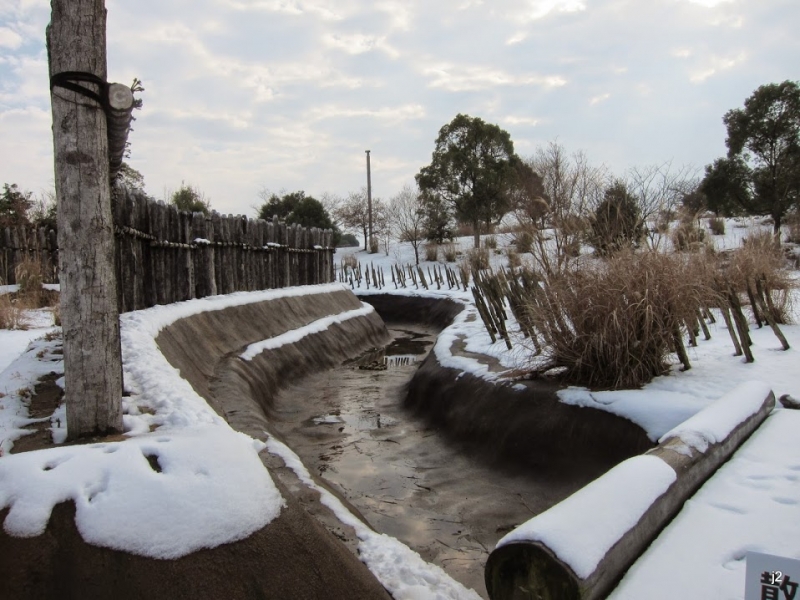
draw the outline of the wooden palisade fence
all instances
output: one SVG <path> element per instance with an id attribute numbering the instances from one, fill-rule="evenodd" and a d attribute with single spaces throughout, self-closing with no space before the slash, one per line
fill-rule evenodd
<path id="1" fill-rule="evenodd" d="M 0 284 L 16 284 L 16 267 L 20 264 L 27 261 L 33 261 L 40 264 L 43 282 L 48 283 L 58 283 L 58 248 L 56 231 L 51 229 L 19 226 L 0 229 Z"/>
<path id="2" fill-rule="evenodd" d="M 114 187 L 112 204 L 116 239 L 116 267 L 118 278 L 118 296 L 120 312 L 218 294 L 330 282 L 334 280 L 332 231 L 284 224 L 276 218 L 271 221 L 249 219 L 241 216 L 184 212 L 124 187 Z M 58 283 L 58 253 L 55 231 L 19 227 L 0 230 L 0 274 L 4 283 L 15 284 L 15 267 L 25 260 L 35 260 L 41 263 L 44 283 Z"/>

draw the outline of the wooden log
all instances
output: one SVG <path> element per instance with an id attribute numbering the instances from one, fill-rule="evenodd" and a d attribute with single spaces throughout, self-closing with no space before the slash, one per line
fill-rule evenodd
<path id="1" fill-rule="evenodd" d="M 765 292 L 763 284 L 761 279 L 756 279 L 756 296 L 761 303 L 762 311 L 769 325 L 781 343 L 784 351 L 788 350 L 791 347 L 777 324 L 774 314 L 774 306 L 768 306 L 764 300 L 764 296 L 769 300 L 769 295 Z"/>
<path id="2" fill-rule="evenodd" d="M 61 257 L 61 310 L 68 437 L 74 439 L 90 435 L 122 432 L 122 377 L 113 222 L 110 201 L 107 128 L 105 114 L 95 103 L 72 91 L 58 87 L 51 90 L 55 168 L 55 185 L 58 202 L 58 232 Z M 46 31 L 50 77 L 67 72 L 90 73 L 100 81 L 106 81 L 106 12 L 102 0 L 51 0 L 51 22 Z M 100 93 L 99 85 L 86 83 L 91 92 Z"/>
<path id="3" fill-rule="evenodd" d="M 134 96 L 130 87 L 117 83 L 111 83 L 107 91 L 107 100 L 108 104 L 106 116 L 107 120 L 108 153 L 109 159 L 109 176 L 111 183 L 115 180 L 120 170 L 124 158 L 134 105 Z"/>

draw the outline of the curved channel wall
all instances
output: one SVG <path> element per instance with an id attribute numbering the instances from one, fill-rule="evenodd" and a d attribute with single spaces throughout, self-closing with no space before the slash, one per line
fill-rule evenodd
<path id="1" fill-rule="evenodd" d="M 272 479 L 286 502 L 278 517 L 248 538 L 171 560 L 159 560 L 86 544 L 75 526 L 75 503 L 67 502 L 56 505 L 44 533 L 34 538 L 16 538 L 0 532 L 0 598 L 59 600 L 64 598 L 137 600 L 142 597 L 157 600 L 229 598 L 349 600 L 353 598 L 391 600 L 387 592 L 363 563 L 301 506 L 289 490 L 273 475 Z M 196 314 L 180 320 L 162 330 L 156 341 L 167 358 L 206 400 L 237 429 L 264 440 L 275 392 L 279 387 L 304 374 L 338 364 L 374 346 L 385 345 L 388 335 L 383 323 L 375 311 L 313 328 L 301 339 L 292 333 L 289 342 L 263 352 L 247 362 L 239 357 L 249 344 L 295 331 L 315 322 L 333 320 L 363 308 L 361 302 L 348 290 L 338 285 L 309 288 L 309 293 Z M 0 511 L 0 522 L 4 521 L 9 509 Z"/>
<path id="2" fill-rule="evenodd" d="M 562 387 L 543 381 L 525 381 L 512 385 L 483 379 L 440 364 L 432 351 L 408 383 L 405 405 L 451 440 L 485 459 L 537 471 L 569 469 L 573 472 L 601 473 L 623 460 L 651 449 L 653 445 L 642 428 L 630 421 L 600 410 L 568 405 L 560 402 L 556 393 Z M 386 323 L 421 323 L 444 330 L 464 308 L 464 304 L 430 297 L 383 295 L 363 295 L 362 300 L 371 303 Z"/>

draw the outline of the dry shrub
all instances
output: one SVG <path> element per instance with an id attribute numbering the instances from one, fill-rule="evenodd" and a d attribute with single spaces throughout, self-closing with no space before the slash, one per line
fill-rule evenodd
<path id="1" fill-rule="evenodd" d="M 455 243 L 450 242 L 441 246 L 443 252 L 444 258 L 446 262 L 456 262 L 458 255 L 458 249 Z"/>
<path id="2" fill-rule="evenodd" d="M 17 329 L 24 330 L 28 328 L 28 324 L 24 311 L 13 298 L 11 294 L 4 294 L 0 296 L 0 329 Z"/>
<path id="3" fill-rule="evenodd" d="M 757 292 L 756 281 L 760 281 L 764 291 L 768 295 L 775 309 L 773 315 L 777 323 L 790 323 L 792 314 L 791 293 L 794 284 L 784 266 L 785 258 L 772 232 L 765 230 L 751 233 L 745 240 L 741 248 L 730 254 L 730 259 L 726 266 L 725 277 L 739 294 L 743 297 Z"/>
<path id="4" fill-rule="evenodd" d="M 560 367 L 569 381 L 587 386 L 618 389 L 640 386 L 668 370 L 670 353 L 674 350 L 676 337 L 682 335 L 686 321 L 693 322 L 699 309 L 715 304 L 715 293 L 708 278 L 708 258 L 704 255 L 685 255 L 624 251 L 604 260 L 570 267 L 547 277 L 542 288 L 535 286 L 528 294 L 526 310 L 530 323 L 540 335 L 548 362 L 542 371 Z"/>
<path id="5" fill-rule="evenodd" d="M 796 212 L 789 215 L 786 220 L 787 230 L 787 236 L 786 241 L 795 244 L 800 244 L 800 212 Z"/>
<path id="6" fill-rule="evenodd" d="M 432 243 L 428 243 L 424 245 L 425 260 L 430 262 L 434 262 L 438 260 L 439 245 Z"/>
<path id="7" fill-rule="evenodd" d="M 672 232 L 671 237 L 674 249 L 678 251 L 697 251 L 703 248 L 706 241 L 705 230 L 697 226 L 695 220 L 680 222 Z"/>
<path id="8" fill-rule="evenodd" d="M 508 247 L 507 252 L 508 264 L 511 269 L 520 267 L 522 263 L 520 255 L 514 250 Z"/>
<path id="9" fill-rule="evenodd" d="M 492 250 L 496 250 L 498 245 L 497 238 L 493 235 L 489 235 L 484 238 L 484 247 Z"/>
<path id="10" fill-rule="evenodd" d="M 347 267 L 351 269 L 356 269 L 358 266 L 358 260 L 355 254 L 348 254 L 343 256 L 341 260 L 343 268 Z"/>
<path id="11" fill-rule="evenodd" d="M 713 235 L 724 235 L 726 231 L 724 219 L 719 217 L 713 217 L 708 220 L 708 225 Z"/>
<path id="12" fill-rule="evenodd" d="M 43 299 L 42 288 L 43 280 L 41 264 L 38 260 L 26 258 L 17 265 L 15 269 L 15 277 L 19 287 L 19 300 L 25 306 L 29 308 L 40 308 Z"/>
<path id="13" fill-rule="evenodd" d="M 529 230 L 525 229 L 516 234 L 515 241 L 517 253 L 530 253 L 534 239 L 533 234 Z"/>
<path id="14" fill-rule="evenodd" d="M 467 254 L 466 258 L 470 268 L 474 272 L 484 270 L 489 268 L 489 252 L 484 248 L 472 248 Z"/>

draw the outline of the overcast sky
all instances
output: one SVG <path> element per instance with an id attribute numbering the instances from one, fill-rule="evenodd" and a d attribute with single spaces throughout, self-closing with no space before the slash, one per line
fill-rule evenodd
<path id="1" fill-rule="evenodd" d="M 604 163 L 618 175 L 630 167 L 670 161 L 702 167 L 725 152 L 722 114 L 739 105 L 761 84 L 800 79 L 800 2 L 794 0 L 217 0 L 108 0 L 108 80 L 129 84 L 136 76 L 144 82 L 143 110 L 137 111 L 129 163 L 144 175 L 147 191 L 159 199 L 185 182 L 199 187 L 219 212 L 252 215 L 260 189 L 345 194 L 366 184 L 365 149 L 371 149 L 373 193 L 388 199 L 429 162 L 438 130 L 460 112 L 495 123 L 510 132 L 517 153 L 524 157 L 555 138 L 569 150 L 584 150 L 593 163 Z M 49 2 L 41 0 L 0 0 L 0 180 L 39 193 L 53 187 L 52 137 L 44 30 L 50 18 Z"/>

